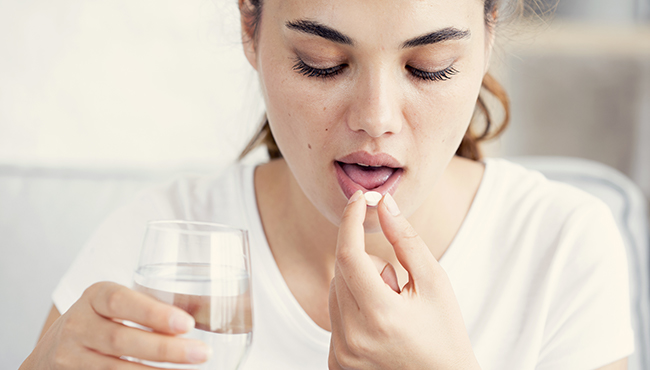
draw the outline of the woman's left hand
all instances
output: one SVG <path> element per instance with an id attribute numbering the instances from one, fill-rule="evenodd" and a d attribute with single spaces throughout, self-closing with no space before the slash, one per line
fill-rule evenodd
<path id="1" fill-rule="evenodd" d="M 329 308 L 332 331 L 328 369 L 479 369 L 455 295 L 446 273 L 400 211 L 391 196 L 387 194 L 378 206 L 378 215 L 383 232 L 394 248 L 398 260 L 409 273 L 409 282 L 398 292 L 382 278 L 375 263 L 365 251 L 363 222 L 366 214 L 366 201 L 359 190 L 351 198 L 344 212 L 339 231 L 336 255 L 335 275 L 330 287 Z"/>

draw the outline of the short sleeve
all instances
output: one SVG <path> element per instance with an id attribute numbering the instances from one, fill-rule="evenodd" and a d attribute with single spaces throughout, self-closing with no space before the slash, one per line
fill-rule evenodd
<path id="1" fill-rule="evenodd" d="M 610 210 L 604 203 L 595 200 L 587 205 L 581 206 L 572 213 L 565 224 L 559 237 L 556 257 L 551 267 L 554 281 L 549 286 L 549 303 L 547 319 L 544 325 L 543 341 L 536 370 L 586 370 L 596 369 L 628 356 L 634 351 L 634 339 L 630 318 L 629 276 L 625 247 Z"/>
<path id="2" fill-rule="evenodd" d="M 127 286 L 131 286 L 132 275 L 139 257 L 140 248 L 146 229 L 147 222 L 154 219 L 160 219 L 167 218 L 157 208 L 152 196 L 142 193 L 131 202 L 114 211 L 99 227 L 84 246 L 55 289 L 52 295 L 53 303 L 61 314 L 67 311 L 80 297 L 86 288 L 97 282 L 104 281 L 110 281 Z"/>

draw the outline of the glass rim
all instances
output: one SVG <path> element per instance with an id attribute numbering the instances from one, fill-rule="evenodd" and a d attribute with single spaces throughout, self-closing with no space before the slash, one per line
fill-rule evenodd
<path id="1" fill-rule="evenodd" d="M 156 229 L 160 231 L 171 231 L 188 234 L 199 235 L 207 235 L 220 232 L 237 232 L 246 235 L 248 230 L 228 225 L 204 221 L 196 221 L 173 219 L 171 220 L 152 220 L 147 222 L 147 229 Z M 164 227 L 164 225 L 193 225 L 210 227 L 214 230 L 191 230 L 175 229 Z"/>

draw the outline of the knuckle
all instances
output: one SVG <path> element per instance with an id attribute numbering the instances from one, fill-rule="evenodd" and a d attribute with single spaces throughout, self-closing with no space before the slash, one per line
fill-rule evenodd
<path id="1" fill-rule="evenodd" d="M 349 223 L 350 221 L 354 216 L 353 212 L 350 212 L 350 205 L 347 205 L 341 218 L 341 224 Z"/>
<path id="2" fill-rule="evenodd" d="M 125 343 L 127 339 L 126 334 L 125 336 L 126 331 L 121 328 L 117 327 L 110 330 L 111 331 L 107 334 L 108 344 L 113 352 L 117 354 L 122 352 L 125 347 Z"/>
<path id="3" fill-rule="evenodd" d="M 389 314 L 385 314 L 380 317 L 376 317 L 376 325 L 373 326 L 373 337 L 378 338 L 383 338 L 392 337 L 395 332 L 394 328 L 396 327 L 395 323 L 394 316 Z"/>
<path id="4" fill-rule="evenodd" d="M 353 253 L 346 249 L 342 249 L 344 250 L 339 250 L 336 256 L 336 260 L 339 265 L 344 266 L 348 265 L 353 261 L 354 257 Z"/>
<path id="5" fill-rule="evenodd" d="M 355 356 L 349 353 L 340 353 L 342 354 L 337 354 L 337 358 L 336 359 L 341 368 L 346 369 L 357 369 L 361 368 L 358 365 L 358 361 Z"/>
<path id="6" fill-rule="evenodd" d="M 351 335 L 350 333 L 346 333 L 346 340 L 348 351 L 351 356 L 345 356 L 350 359 L 360 357 L 364 357 L 368 350 L 368 346 L 366 341 L 360 336 L 356 335 Z"/>
<path id="7" fill-rule="evenodd" d="M 171 346 L 169 341 L 167 340 L 161 340 L 157 343 L 156 347 L 155 352 L 156 357 L 160 360 L 168 360 L 172 352 L 172 346 Z"/>
<path id="8" fill-rule="evenodd" d="M 364 315 L 366 320 L 372 324 L 370 326 L 374 328 L 384 327 L 386 323 L 386 317 L 389 313 L 386 306 L 380 303 L 375 307 Z"/>
<path id="9" fill-rule="evenodd" d="M 343 340 L 333 340 L 331 344 L 333 351 L 333 356 L 330 356 L 330 369 L 357 369 L 361 368 L 358 363 L 359 361 L 357 356 L 353 352 L 350 347 L 349 340 L 340 338 Z"/>
<path id="10" fill-rule="evenodd" d="M 104 283 L 100 282 L 98 282 L 93 284 L 84 290 L 82 296 L 89 298 L 96 295 L 99 290 L 101 290 Z"/>
<path id="11" fill-rule="evenodd" d="M 167 316 L 171 315 L 171 312 L 167 313 L 168 312 L 161 313 L 157 306 L 154 304 L 143 304 L 138 307 L 138 315 L 147 320 L 158 321 L 164 320 Z"/>
<path id="12" fill-rule="evenodd" d="M 403 239 L 408 240 L 413 240 L 419 238 L 419 236 L 415 230 L 410 224 L 407 224 L 402 227 L 401 233 L 400 233 Z"/>
<path id="13" fill-rule="evenodd" d="M 112 290 L 107 294 L 106 299 L 106 307 L 110 316 L 114 316 L 120 309 L 124 303 L 126 294 L 125 293 L 125 288 L 117 288 Z"/>
<path id="14" fill-rule="evenodd" d="M 67 316 L 61 320 L 61 324 L 59 327 L 59 335 L 64 338 L 73 337 L 77 335 L 79 325 L 78 323 L 78 319 L 71 315 Z"/>

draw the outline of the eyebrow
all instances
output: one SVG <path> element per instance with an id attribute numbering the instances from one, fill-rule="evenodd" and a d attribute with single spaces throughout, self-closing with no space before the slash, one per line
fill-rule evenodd
<path id="1" fill-rule="evenodd" d="M 352 45 L 354 44 L 351 38 L 332 28 L 314 21 L 306 20 L 300 20 L 298 21 L 291 21 L 286 23 L 286 26 L 290 29 L 309 34 L 316 35 L 336 43 L 347 45 Z"/>
<path id="2" fill-rule="evenodd" d="M 445 41 L 454 40 L 459 40 L 468 38 L 472 35 L 469 30 L 460 30 L 456 28 L 452 27 L 448 27 L 420 36 L 416 37 L 406 41 L 402 44 L 401 48 L 410 48 L 425 45 L 440 43 Z"/>
<path id="3" fill-rule="evenodd" d="M 300 32 L 321 37 L 336 43 L 353 46 L 355 44 L 351 38 L 332 28 L 315 21 L 307 20 L 299 20 L 297 21 L 290 21 L 286 23 L 287 28 Z M 447 27 L 442 29 L 404 41 L 400 48 L 411 48 L 419 46 L 439 43 L 452 40 L 459 40 L 468 38 L 472 35 L 469 30 L 462 30 L 452 27 Z"/>

